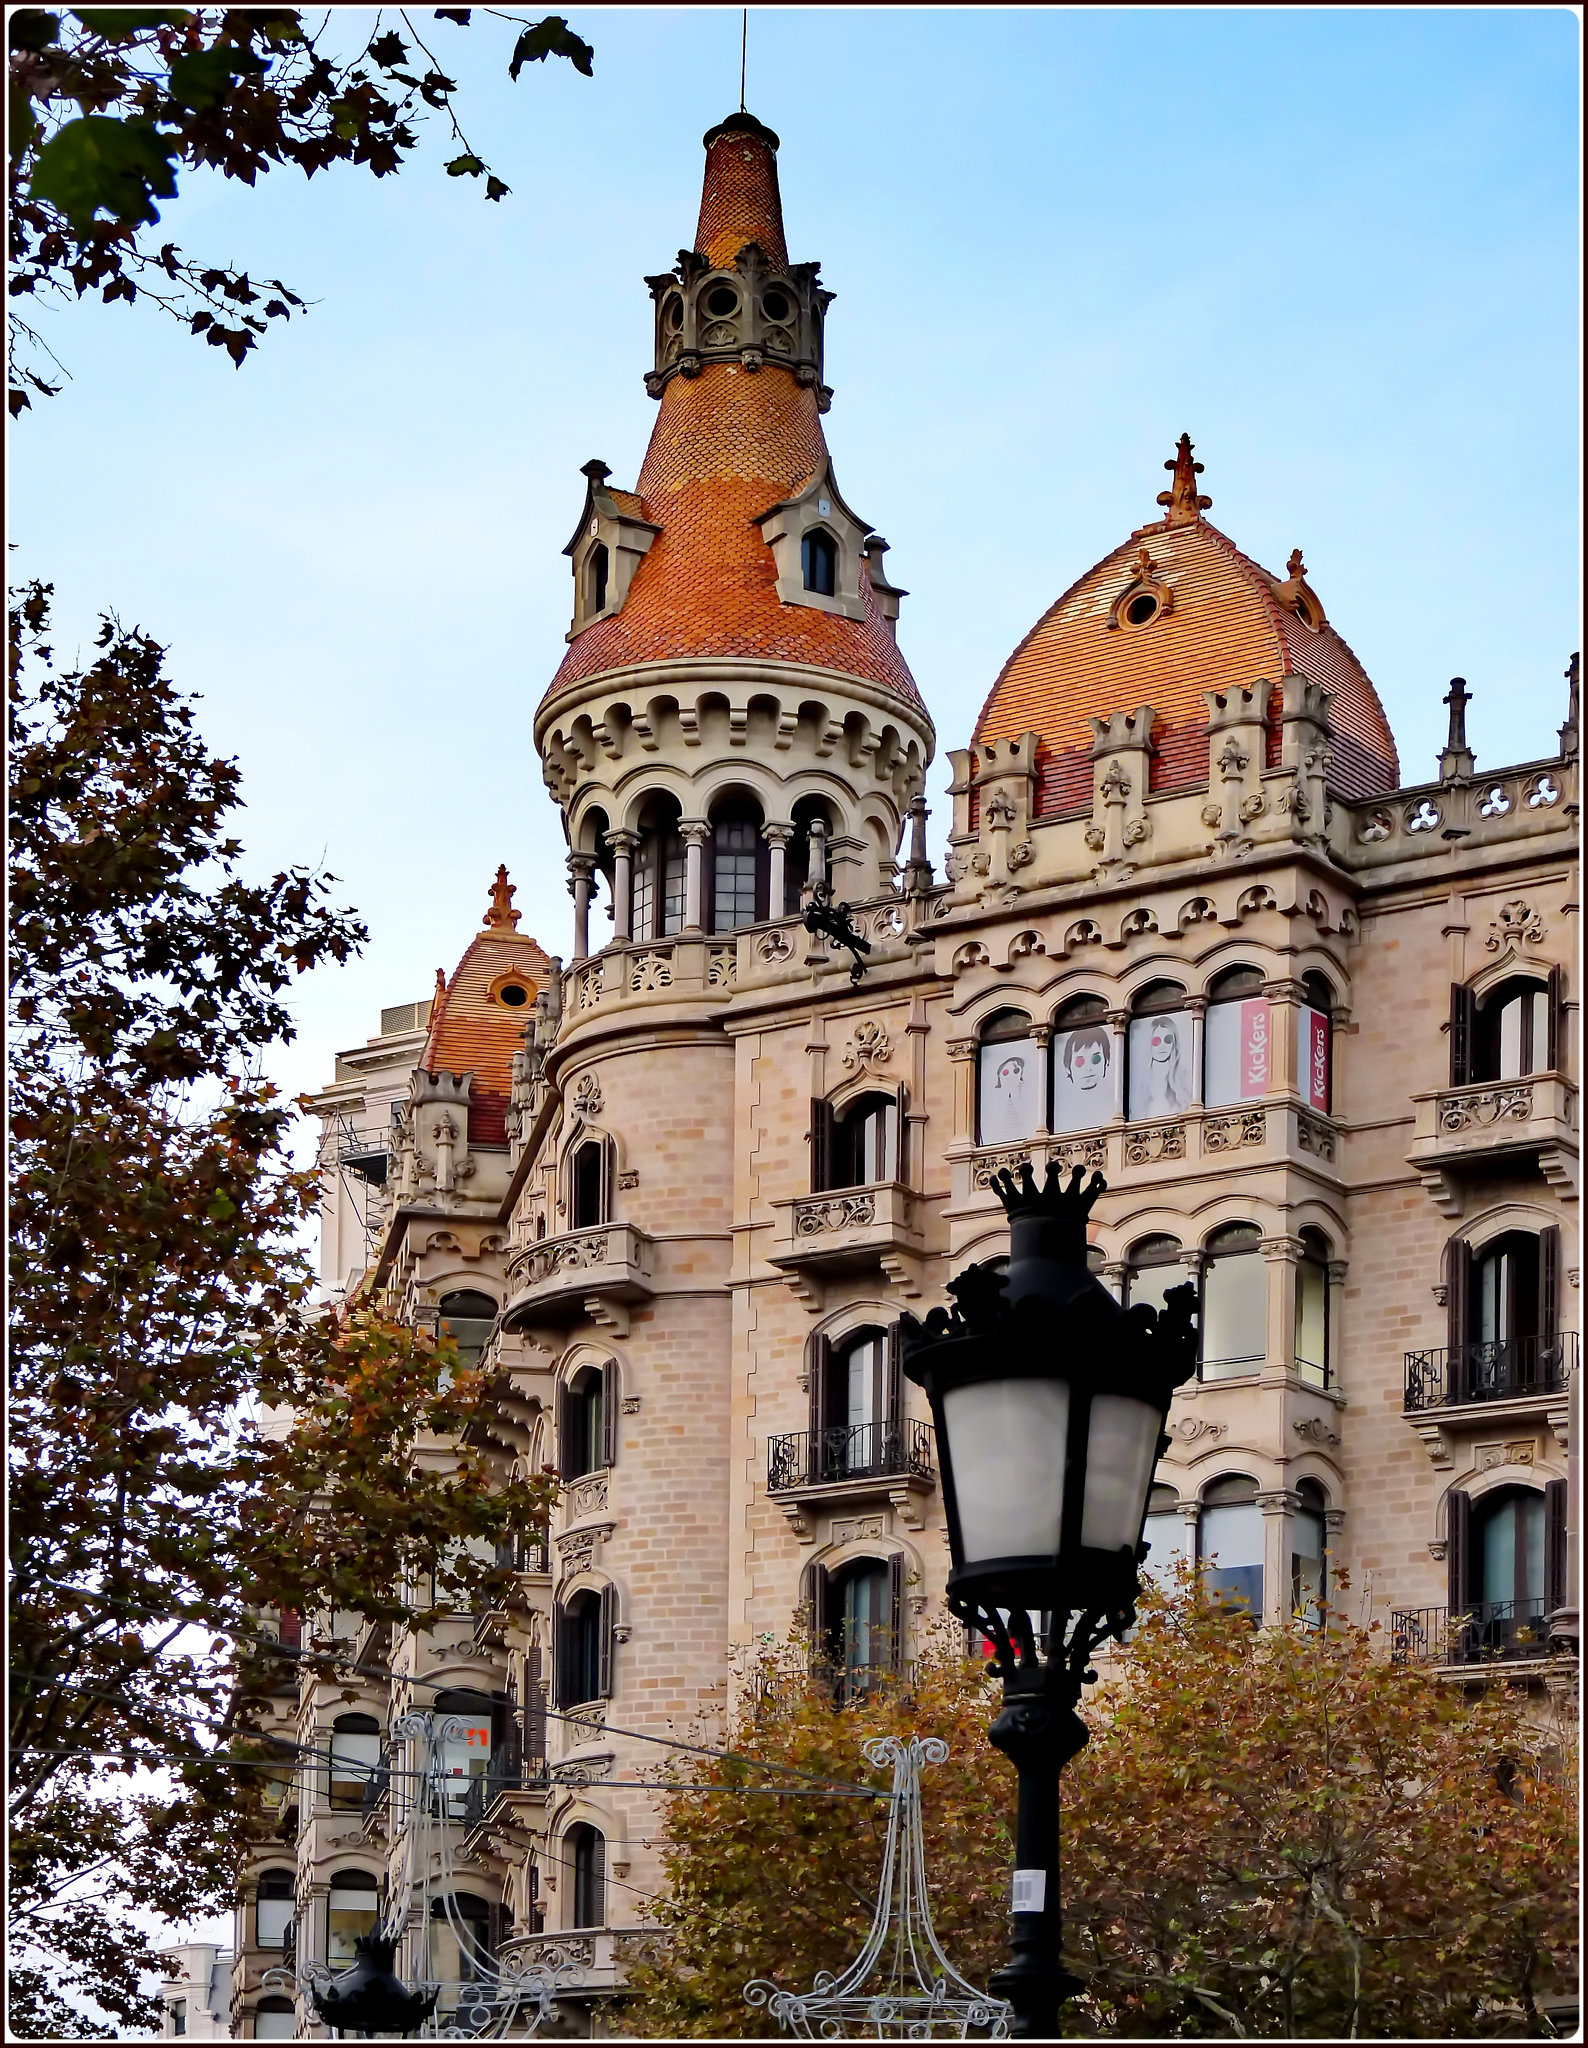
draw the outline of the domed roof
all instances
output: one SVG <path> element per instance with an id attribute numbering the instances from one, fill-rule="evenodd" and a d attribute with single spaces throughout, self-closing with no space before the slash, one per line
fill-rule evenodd
<path id="1" fill-rule="evenodd" d="M 661 660 L 721 657 L 804 663 L 863 678 L 925 708 L 863 565 L 859 579 L 863 616 L 856 618 L 779 600 L 776 561 L 757 521 L 771 509 L 802 494 L 830 464 L 821 423 L 822 388 L 771 359 L 754 370 L 737 361 L 704 361 L 694 374 L 667 380 L 636 492 L 611 495 L 661 530 L 637 566 L 621 609 L 577 633 L 543 701 L 604 671 Z M 753 243 L 776 274 L 788 270 L 776 164 L 777 137 L 750 115 L 739 114 L 710 131 L 695 248 L 713 269 L 728 267 Z"/>
<path id="2" fill-rule="evenodd" d="M 1038 732 L 1039 810 L 1049 814 L 1087 806 L 1092 794 L 1090 720 L 1149 704 L 1155 709 L 1150 789 L 1162 793 L 1198 787 L 1208 779 L 1206 692 L 1279 684 L 1294 673 L 1331 691 L 1331 787 L 1350 800 L 1385 793 L 1400 782 L 1396 747 L 1375 688 L 1347 644 L 1329 625 L 1295 552 L 1283 579 L 1260 567 L 1202 515 L 1212 501 L 1198 492 L 1189 438 L 1182 436 L 1163 520 L 1144 526 L 1075 582 L 1041 618 L 1007 661 L 985 702 L 974 736 L 978 743 Z M 1270 692 L 1271 765 L 1277 762 L 1278 689 Z"/>
<path id="3" fill-rule="evenodd" d="M 500 867 L 482 930 L 474 936 L 450 982 L 439 970 L 428 1035 L 420 1066 L 429 1073 L 473 1074 L 469 1119 L 471 1144 L 506 1144 L 505 1116 L 511 1097 L 513 1054 L 523 1044 L 536 993 L 550 970 L 550 962 L 534 938 L 516 930 L 520 914 L 511 907 L 515 890 Z"/>

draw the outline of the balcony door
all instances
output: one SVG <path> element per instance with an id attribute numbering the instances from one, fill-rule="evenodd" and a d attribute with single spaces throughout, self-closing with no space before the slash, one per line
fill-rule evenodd
<path id="1" fill-rule="evenodd" d="M 902 1394 L 897 1326 L 885 1329 L 868 1329 L 820 1346 L 811 1371 L 810 1479 L 814 1482 L 863 1477 L 895 1469 Z"/>
<path id="2" fill-rule="evenodd" d="M 1540 1233 L 1511 1232 L 1478 1249 L 1453 1245 L 1450 1299 L 1450 1349 L 1448 1382 L 1452 1398 L 1461 1403 L 1520 1397 L 1552 1387 L 1558 1379 L 1555 1333 L 1558 1251 L 1558 1230 L 1551 1228 Z"/>

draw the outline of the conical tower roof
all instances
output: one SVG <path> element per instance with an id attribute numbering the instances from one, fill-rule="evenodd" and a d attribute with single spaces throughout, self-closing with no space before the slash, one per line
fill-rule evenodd
<path id="1" fill-rule="evenodd" d="M 809 664 L 879 684 L 921 710 L 921 698 L 867 572 L 860 576 L 860 618 L 779 599 L 776 560 L 757 520 L 831 473 L 821 416 L 827 393 L 809 363 L 785 363 L 751 348 L 734 360 L 712 359 L 704 349 L 697 367 L 664 371 L 659 347 L 660 410 L 635 492 L 610 492 L 623 511 L 660 529 L 637 567 L 621 608 L 577 632 L 544 701 L 605 672 L 647 662 L 716 657 Z M 731 269 L 763 291 L 768 282 L 804 306 L 819 355 L 821 316 L 831 295 L 815 286 L 817 266 L 788 264 L 777 173 L 777 136 L 742 111 L 707 132 L 702 198 L 694 250 L 681 252 L 678 279 Z M 673 278 L 649 280 L 659 297 Z"/>
<path id="2" fill-rule="evenodd" d="M 1199 492 L 1190 439 L 1183 435 L 1176 456 L 1164 466 L 1174 471 L 1173 486 L 1158 498 L 1166 516 L 1137 530 L 1074 583 L 1038 621 L 1005 664 L 983 707 L 974 735 L 978 744 L 1038 732 L 1039 809 L 1048 815 L 1091 803 L 1091 720 L 1151 703 L 1155 712 L 1150 786 L 1156 793 L 1195 788 L 1207 779 L 1208 692 L 1270 685 L 1272 745 L 1278 747 L 1277 689 L 1287 675 L 1299 675 L 1331 692 L 1331 787 L 1350 800 L 1392 791 L 1400 781 L 1396 746 L 1375 687 L 1348 645 L 1329 624 L 1295 550 L 1283 579 L 1261 567 L 1203 516 L 1213 501 Z"/>

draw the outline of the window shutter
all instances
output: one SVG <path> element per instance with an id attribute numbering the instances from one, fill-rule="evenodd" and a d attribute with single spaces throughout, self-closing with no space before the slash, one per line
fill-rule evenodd
<path id="1" fill-rule="evenodd" d="M 831 1338 L 817 1333 L 808 1340 L 807 1361 L 809 1388 L 809 1427 L 811 1438 L 809 1449 L 809 1471 L 818 1469 L 821 1432 L 827 1427 L 832 1351 Z"/>
<path id="2" fill-rule="evenodd" d="M 1562 968 L 1557 964 L 1550 969 L 1548 980 L 1548 1036 L 1545 1063 L 1549 1071 L 1556 1071 L 1560 1066 L 1563 1040 L 1562 991 Z M 1537 1048 L 1535 1048 L 1534 1071 L 1538 1070 Z"/>
<path id="3" fill-rule="evenodd" d="M 883 1421 L 888 1431 L 902 1444 L 904 1423 L 903 1368 L 903 1325 L 896 1321 L 888 1326 L 885 1339 L 886 1349 Z"/>
<path id="4" fill-rule="evenodd" d="M 1454 984 L 1451 989 L 1450 1036 L 1450 1081 L 1453 1086 L 1466 1085 L 1472 1078 L 1476 1014 L 1473 992 L 1464 984 Z"/>
<path id="5" fill-rule="evenodd" d="M 900 1183 L 908 1183 L 908 1128 L 906 1117 L 908 1094 L 906 1087 L 901 1084 L 895 1092 L 894 1120 L 895 1124 L 893 1169 L 891 1178 Z"/>
<path id="6" fill-rule="evenodd" d="M 1567 1485 L 1564 1479 L 1553 1479 L 1547 1482 L 1545 1490 L 1545 1610 L 1546 1616 L 1566 1606 L 1568 1597 Z"/>
<path id="7" fill-rule="evenodd" d="M 559 1382 L 556 1389 L 556 1426 L 557 1466 L 559 1474 L 565 1476 L 569 1474 L 573 1466 L 571 1437 L 570 1390 L 565 1382 Z"/>
<path id="8" fill-rule="evenodd" d="M 553 1640 L 554 1644 L 553 1671 L 553 1695 L 558 1709 L 564 1709 L 572 1703 L 572 1670 L 574 1645 L 571 1619 L 565 1607 L 559 1604 L 554 1612 Z"/>
<path id="9" fill-rule="evenodd" d="M 1449 1242 L 1446 1255 L 1447 1317 L 1447 1339 L 1450 1349 L 1448 1371 L 1452 1391 L 1460 1383 L 1463 1366 L 1460 1354 L 1468 1339 L 1471 1287 L 1472 1254 L 1470 1245 L 1463 1239 Z"/>
<path id="10" fill-rule="evenodd" d="M 542 1679 L 542 1651 L 537 1647 L 527 1652 L 524 1710 L 524 1761 L 526 1776 L 539 1777 L 546 1755 L 545 1689 Z"/>
<path id="11" fill-rule="evenodd" d="M 807 1568 L 804 1604 L 808 1604 L 810 1616 L 811 1651 L 814 1663 L 827 1662 L 830 1603 L 829 1599 L 830 1584 L 827 1572 L 821 1564 L 813 1563 Z"/>
<path id="12" fill-rule="evenodd" d="M 614 1161 L 614 1148 L 610 1140 L 602 1140 L 600 1147 L 600 1160 L 601 1164 L 598 1220 L 603 1224 L 611 1222 L 613 1213 Z"/>
<path id="13" fill-rule="evenodd" d="M 1447 1498 L 1447 1605 L 1449 1618 L 1453 1620 L 1466 1610 L 1469 1602 L 1470 1500 L 1466 1494 L 1453 1491 Z"/>
<path id="14" fill-rule="evenodd" d="M 1558 1303 L 1560 1232 L 1558 1226 L 1549 1226 L 1539 1232 L 1538 1273 L 1538 1330 L 1541 1348 L 1553 1343 L 1558 1333 Z"/>
<path id="15" fill-rule="evenodd" d="M 615 1464 L 617 1440 L 617 1418 L 619 1406 L 619 1386 L 618 1369 L 615 1361 L 609 1360 L 601 1368 L 602 1430 L 601 1454 L 603 1466 L 609 1468 Z"/>
<path id="16" fill-rule="evenodd" d="M 831 1187 L 834 1161 L 834 1118 L 831 1104 L 822 1098 L 812 1100 L 810 1128 L 810 1176 L 812 1192 L 823 1192 Z"/>
<path id="17" fill-rule="evenodd" d="M 613 1661 L 615 1634 L 615 1590 L 609 1585 L 602 1588 L 600 1596 L 599 1637 L 598 1698 L 611 1699 L 613 1686 Z"/>
<path id="18" fill-rule="evenodd" d="M 889 1561 L 889 1626 L 890 1662 L 893 1669 L 902 1672 L 905 1666 L 906 1639 L 904 1613 L 904 1583 L 905 1561 L 902 1555 L 895 1554 Z"/>

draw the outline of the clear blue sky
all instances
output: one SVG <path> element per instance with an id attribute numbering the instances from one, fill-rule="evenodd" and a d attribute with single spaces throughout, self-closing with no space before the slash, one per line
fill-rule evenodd
<path id="1" fill-rule="evenodd" d="M 1005 654 L 1072 579 L 1150 516 L 1177 433 L 1194 437 L 1217 524 L 1271 568 L 1301 544 L 1315 589 L 1383 693 L 1409 781 L 1432 772 L 1449 676 L 1468 677 L 1479 762 L 1498 765 L 1551 750 L 1578 627 L 1578 19 L 1564 8 L 751 11 L 748 105 L 778 131 L 791 255 L 821 260 L 831 289 L 829 440 L 846 497 L 893 542 L 889 571 L 909 589 L 900 636 L 947 746 L 960 745 Z M 694 230 L 705 128 L 738 102 L 738 9 L 571 9 L 596 54 L 594 80 L 539 65 L 507 83 L 508 29 L 414 20 L 466 90 L 466 128 L 514 189 L 500 206 L 441 172 L 443 133 L 400 178 L 272 173 L 254 193 L 197 178 L 165 210 L 163 230 L 187 249 L 281 277 L 317 304 L 240 370 L 142 308 L 73 308 L 49 329 L 73 382 L 12 435 L 12 568 L 57 582 L 61 646 L 88 645 L 95 610 L 111 605 L 166 643 L 213 746 L 241 757 L 250 808 L 240 827 L 255 866 L 324 861 L 373 928 L 365 958 L 303 985 L 300 1042 L 278 1065 L 294 1088 L 328 1079 L 332 1052 L 373 1032 L 381 1006 L 423 996 L 476 928 L 497 861 L 509 863 L 527 926 L 556 953 L 570 944 L 561 832 L 531 749 L 532 710 L 562 654 L 571 598 L 563 555 L 593 454 L 631 483 L 650 431 L 648 272 L 665 269 Z M 946 763 L 930 782 L 941 830 Z"/>

